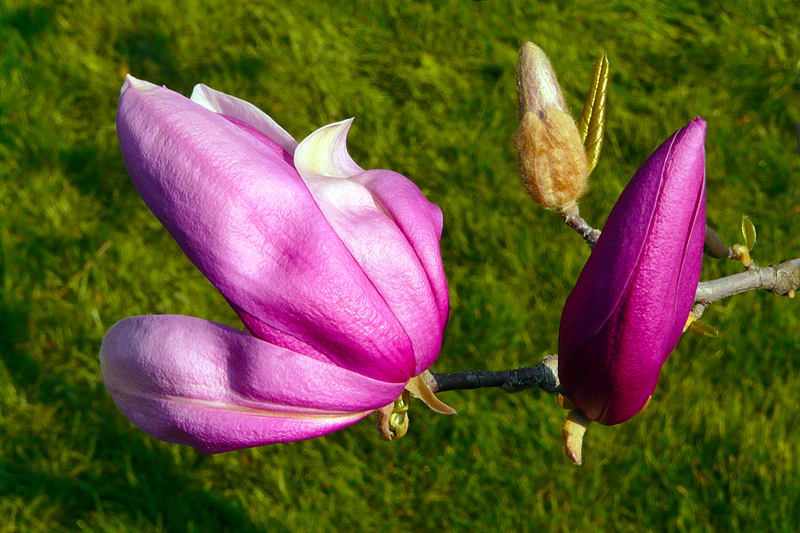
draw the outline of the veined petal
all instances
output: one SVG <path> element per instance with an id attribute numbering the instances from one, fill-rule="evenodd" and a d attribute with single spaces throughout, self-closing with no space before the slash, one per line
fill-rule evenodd
<path id="1" fill-rule="evenodd" d="M 637 172 L 623 192 L 611 213 L 600 237 L 564 307 L 559 334 L 559 376 L 566 395 L 591 419 L 607 424 L 620 423 L 635 415 L 643 406 L 655 387 L 661 367 L 677 343 L 692 305 L 700 273 L 705 216 L 704 155 L 705 123 L 699 118 L 672 136 L 656 150 Z"/>
<path id="2" fill-rule="evenodd" d="M 442 319 L 442 306 L 447 314 L 447 297 L 438 244 L 441 231 L 441 214 L 436 206 L 427 201 L 415 185 L 399 174 L 383 170 L 362 171 L 350 158 L 346 149 L 346 137 L 351 121 L 345 121 L 321 128 L 302 141 L 296 152 L 295 165 L 326 218 L 404 328 L 412 342 L 416 362 L 415 375 L 425 370 L 433 363 L 441 348 L 441 338 L 446 319 Z M 366 184 L 370 184 L 391 204 L 391 208 L 401 217 L 399 221 L 378 201 Z"/>
<path id="3" fill-rule="evenodd" d="M 222 293 L 255 336 L 319 359 L 327 359 L 350 370 L 387 382 L 406 383 L 416 369 L 412 344 L 402 325 L 331 226 L 296 170 L 262 133 L 209 110 L 169 90 L 142 81 L 125 85 L 117 113 L 117 127 L 123 156 L 133 182 L 146 204 L 173 236 L 189 258 Z"/>
<path id="4" fill-rule="evenodd" d="M 103 381 L 120 409 L 137 427 L 165 441 L 190 445 L 207 454 L 272 443 L 300 440 L 325 434 L 355 422 L 377 409 L 394 401 L 402 392 L 404 385 L 377 381 L 326 362 L 313 359 L 262 341 L 234 328 L 192 317 L 168 315 L 129 317 L 112 326 L 103 342 L 100 354 Z"/>
<path id="5" fill-rule="evenodd" d="M 276 143 L 292 156 L 298 144 L 296 140 L 268 115 L 251 103 L 215 90 L 203 84 L 197 84 L 194 88 L 190 99 L 208 109 L 216 113 L 229 116 L 248 124 L 258 130 Z"/>
<path id="6" fill-rule="evenodd" d="M 443 225 L 443 217 L 440 208 L 429 201 L 414 183 L 398 173 L 387 170 L 372 170 L 351 178 L 366 187 L 382 210 L 390 216 L 408 241 L 425 271 L 435 302 L 442 332 L 447 324 L 449 312 L 449 295 L 439 246 Z M 417 374 L 428 368 L 435 361 L 436 353 L 419 353 L 417 359 Z M 424 335 L 425 331 L 420 331 L 418 335 Z"/>

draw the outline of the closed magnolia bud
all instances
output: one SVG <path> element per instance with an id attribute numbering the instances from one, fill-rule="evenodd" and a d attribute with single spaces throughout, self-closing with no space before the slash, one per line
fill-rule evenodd
<path id="1" fill-rule="evenodd" d="M 518 67 L 518 100 L 520 115 L 520 124 L 515 137 L 515 142 L 519 159 L 520 174 L 527 192 L 533 200 L 547 208 L 557 208 L 575 201 L 585 190 L 588 173 L 588 166 L 585 151 L 576 124 L 569 114 L 554 72 L 544 52 L 533 43 L 526 43 L 520 52 Z"/>
<path id="2" fill-rule="evenodd" d="M 610 214 L 601 235 L 564 306 L 560 323 L 558 370 L 563 393 L 591 420 L 610 426 L 626 421 L 642 410 L 653 393 L 662 366 L 678 342 L 693 305 L 700 274 L 705 227 L 705 122 L 699 117 L 673 135 L 652 154 L 627 185 Z"/>

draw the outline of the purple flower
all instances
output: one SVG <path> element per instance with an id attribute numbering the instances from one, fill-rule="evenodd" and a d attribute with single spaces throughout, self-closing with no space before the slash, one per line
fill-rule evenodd
<path id="1" fill-rule="evenodd" d="M 611 426 L 628 420 L 643 408 L 654 390 L 662 366 L 677 343 L 692 307 L 700 273 L 705 227 L 705 161 L 704 156 L 705 122 L 698 118 L 674 134 L 653 153 L 630 181 L 611 212 L 601 235 L 563 309 L 559 334 L 559 375 L 564 393 L 589 419 Z"/>
<path id="2" fill-rule="evenodd" d="M 388 170 L 363 170 L 351 160 L 344 145 L 351 120 L 322 127 L 299 144 L 267 115 L 248 103 L 198 84 L 190 100 L 170 90 L 129 77 L 123 86 L 117 114 L 117 128 L 126 167 L 139 194 L 193 263 L 216 286 L 242 320 L 250 333 L 196 318 L 180 316 L 141 316 L 122 320 L 110 329 L 100 350 L 102 377 L 117 406 L 139 427 L 160 439 L 189 445 L 208 453 L 315 437 L 349 425 L 398 398 L 410 380 L 427 369 L 437 357 L 448 314 L 448 293 L 439 250 L 443 214 L 406 177 Z"/>

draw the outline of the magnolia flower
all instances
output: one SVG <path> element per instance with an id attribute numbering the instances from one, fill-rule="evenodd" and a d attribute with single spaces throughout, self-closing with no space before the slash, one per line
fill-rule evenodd
<path id="1" fill-rule="evenodd" d="M 247 327 L 249 333 L 201 319 L 182 316 L 143 316 L 124 319 L 109 329 L 100 352 L 103 381 L 118 406 L 135 425 L 162 440 L 190 445 L 207 454 L 322 435 L 350 424 L 397 399 L 407 386 L 414 393 L 418 378 L 437 358 L 448 313 L 448 293 L 439 250 L 443 214 L 406 177 L 388 170 L 362 170 L 348 155 L 345 143 L 351 120 L 322 127 L 298 144 L 285 130 L 253 105 L 198 84 L 190 98 L 129 76 L 123 86 L 117 114 L 117 129 L 126 166 L 138 193 L 185 253 L 222 294 Z"/>
<path id="2" fill-rule="evenodd" d="M 566 302 L 561 319 L 559 335 L 559 375 L 564 393 L 589 419 L 608 425 L 624 422 L 640 411 L 653 393 L 662 366 L 678 342 L 693 304 L 701 268 L 705 222 L 705 183 L 704 156 L 705 122 L 698 118 L 673 135 L 654 152 L 632 178 L 611 212 L 601 235 Z"/>

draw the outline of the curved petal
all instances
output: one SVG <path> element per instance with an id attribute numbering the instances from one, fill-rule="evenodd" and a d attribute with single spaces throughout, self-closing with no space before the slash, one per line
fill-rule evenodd
<path id="1" fill-rule="evenodd" d="M 401 324 L 332 228 L 299 175 L 258 131 L 246 128 L 171 91 L 143 82 L 129 80 L 123 90 L 117 114 L 117 128 L 125 164 L 139 194 L 196 266 L 219 289 L 252 332 L 260 338 L 319 359 L 328 359 L 343 367 L 383 381 L 404 384 L 415 372 L 414 348 Z"/>
<path id="2" fill-rule="evenodd" d="M 381 210 L 389 215 L 406 239 L 423 270 L 433 300 L 427 305 L 427 293 L 425 308 L 420 310 L 427 314 L 435 315 L 438 321 L 438 329 L 427 321 L 421 322 L 400 318 L 406 330 L 412 338 L 431 336 L 431 331 L 440 331 L 435 350 L 418 351 L 416 374 L 423 372 L 436 360 L 440 347 L 441 335 L 446 326 L 449 313 L 449 295 L 439 245 L 442 229 L 442 212 L 436 205 L 428 201 L 414 183 L 398 173 L 387 170 L 371 170 L 352 178 L 352 181 L 360 183 L 369 191 Z"/>
<path id="3" fill-rule="evenodd" d="M 441 347 L 441 339 L 446 320 L 442 318 L 442 306 L 446 318 L 447 308 L 446 284 L 441 266 L 439 239 L 441 231 L 441 214 L 437 207 L 427 201 L 416 186 L 406 178 L 394 172 L 379 170 L 364 171 L 353 162 L 346 150 L 346 136 L 352 121 L 344 121 L 318 129 L 301 142 L 296 152 L 295 165 L 326 218 L 404 328 L 411 340 L 416 360 L 415 375 L 427 369 L 437 357 Z M 366 184 L 372 186 L 389 204 L 382 206 Z M 389 207 L 401 218 L 395 219 Z"/>
<path id="4" fill-rule="evenodd" d="M 388 384 L 341 368 L 331 363 L 313 359 L 267 343 L 234 328 L 192 317 L 168 315 L 128 317 L 114 325 L 104 339 L 100 354 L 103 381 L 120 409 L 136 426 L 162 440 L 193 446 L 203 453 L 214 453 L 273 443 L 300 440 L 325 434 L 355 422 L 377 409 L 393 402 L 402 392 L 404 384 Z"/>
<path id="5" fill-rule="evenodd" d="M 449 310 L 449 297 L 439 244 L 443 227 L 443 215 L 439 207 L 429 201 L 414 183 L 398 173 L 387 170 L 371 170 L 352 178 L 367 188 L 381 209 L 393 219 L 415 251 L 426 272 L 437 303 L 442 328 L 446 326 Z"/>
<path id="6" fill-rule="evenodd" d="M 353 118 L 323 126 L 309 135 L 299 144 L 295 153 L 295 165 L 299 173 L 305 179 L 316 176 L 322 176 L 340 178 L 348 178 L 365 171 L 353 161 L 346 148 L 346 138 L 353 121 Z"/>
<path id="7" fill-rule="evenodd" d="M 705 123 L 699 118 L 672 136 L 656 150 L 637 172 L 618 200 L 594 249 L 564 307 L 559 334 L 559 375 L 566 394 L 589 418 L 607 424 L 620 423 L 635 415 L 643 406 L 654 389 L 661 367 L 677 343 L 692 305 L 700 273 L 705 216 L 704 155 Z"/>
<path id="8" fill-rule="evenodd" d="M 253 127 L 268 137 L 292 156 L 298 144 L 296 140 L 268 115 L 252 104 L 248 102 L 215 90 L 203 84 L 197 84 L 194 88 L 190 99 L 202 106 L 216 113 L 232 117 Z"/>
<path id="9" fill-rule="evenodd" d="M 294 161 L 292 155 L 271 139 L 262 133 L 261 131 L 247 123 L 232 116 L 226 115 L 219 115 L 244 131 L 248 132 L 256 140 L 280 156 L 286 164 L 294 168 Z"/>

